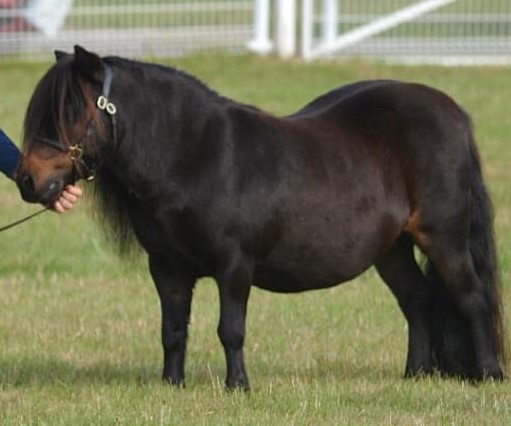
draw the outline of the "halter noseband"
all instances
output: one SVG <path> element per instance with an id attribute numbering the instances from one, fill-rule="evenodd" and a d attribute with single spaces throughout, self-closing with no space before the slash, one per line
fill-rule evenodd
<path id="1" fill-rule="evenodd" d="M 85 133 L 79 139 L 77 143 L 71 146 L 66 145 L 58 141 L 42 137 L 38 137 L 35 141 L 49 146 L 55 149 L 67 154 L 72 161 L 79 177 L 88 181 L 93 180 L 95 175 L 96 165 L 87 164 L 84 158 L 84 148 L 82 140 L 91 136 L 93 132 L 93 122 L 92 119 L 87 123 Z M 104 64 L 105 77 L 103 82 L 102 93 L 96 100 L 96 107 L 100 110 L 105 112 L 110 117 L 112 130 L 113 141 L 115 146 L 117 139 L 117 124 L 115 115 L 117 111 L 115 104 L 110 101 L 108 97 L 109 95 L 113 78 L 113 71 L 108 65 Z"/>

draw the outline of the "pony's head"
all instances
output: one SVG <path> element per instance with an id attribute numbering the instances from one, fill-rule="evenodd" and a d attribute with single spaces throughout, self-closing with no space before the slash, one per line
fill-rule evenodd
<path id="1" fill-rule="evenodd" d="M 103 154 L 109 138 L 109 127 L 115 134 L 115 107 L 108 99 L 112 77 L 112 71 L 99 56 L 75 45 L 74 55 L 56 51 L 56 62 L 41 79 L 35 89 L 27 109 L 24 124 L 24 135 L 22 147 L 23 156 L 16 174 L 16 180 L 23 199 L 28 202 L 51 204 L 59 198 L 65 185 L 80 179 L 90 179 Z"/>

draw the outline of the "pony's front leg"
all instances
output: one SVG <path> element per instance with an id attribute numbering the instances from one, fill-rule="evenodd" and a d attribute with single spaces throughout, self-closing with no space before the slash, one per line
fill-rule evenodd
<path id="1" fill-rule="evenodd" d="M 220 316 L 218 328 L 218 334 L 225 352 L 227 374 L 225 384 L 228 390 L 240 389 L 245 390 L 250 390 L 249 380 L 245 368 L 243 351 L 247 305 L 253 274 L 251 264 L 243 259 L 237 259 L 230 262 L 216 278 L 219 287 L 220 303 Z"/>
<path id="2" fill-rule="evenodd" d="M 170 265 L 158 256 L 149 255 L 149 268 L 160 298 L 162 317 L 162 324 L 161 331 L 164 356 L 164 362 L 162 378 L 172 384 L 184 387 L 184 367 L 188 326 L 193 289 L 196 278 L 174 265 Z"/>

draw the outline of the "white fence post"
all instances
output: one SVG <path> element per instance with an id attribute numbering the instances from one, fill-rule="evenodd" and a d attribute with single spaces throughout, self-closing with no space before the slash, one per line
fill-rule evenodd
<path id="1" fill-rule="evenodd" d="M 322 11 L 323 11 L 322 26 L 322 34 L 323 42 L 328 44 L 334 42 L 336 38 L 338 29 L 337 27 L 338 23 L 338 11 L 337 0 L 323 0 Z"/>
<path id="2" fill-rule="evenodd" d="M 247 48 L 259 54 L 266 54 L 272 50 L 272 43 L 270 37 L 269 25 L 270 21 L 270 15 L 269 0 L 254 0 L 254 38 L 247 43 Z"/>
<path id="3" fill-rule="evenodd" d="M 313 0 L 302 0 L 302 20 L 301 51 L 301 55 L 306 59 L 310 58 L 312 49 L 313 37 Z"/>
<path id="4" fill-rule="evenodd" d="M 279 56 L 283 58 L 287 58 L 293 56 L 296 52 L 296 0 L 276 0 L 276 49 Z"/>
<path id="5" fill-rule="evenodd" d="M 405 7 L 395 12 L 384 16 L 358 28 L 348 32 L 336 38 L 334 42 L 328 44 L 324 44 L 320 47 L 314 50 L 309 52 L 309 59 L 323 55 L 328 55 L 364 40 L 372 36 L 399 25 L 412 20 L 431 11 L 447 5 L 458 0 L 424 0 L 409 6 Z"/>

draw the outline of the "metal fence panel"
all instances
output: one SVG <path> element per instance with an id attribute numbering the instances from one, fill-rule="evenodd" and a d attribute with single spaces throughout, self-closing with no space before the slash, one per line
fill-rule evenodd
<path id="1" fill-rule="evenodd" d="M 304 0 L 304 5 L 308 3 L 312 18 L 309 27 L 304 27 L 304 33 L 310 38 L 301 45 L 306 57 L 327 56 L 339 57 L 348 56 L 370 57 L 403 62 L 480 63 L 511 63 L 511 0 L 470 0 L 438 1 L 436 7 L 425 13 L 420 13 L 408 20 L 405 12 L 434 1 L 420 0 L 311 0 Z M 332 19 L 327 10 L 335 2 L 336 16 L 334 26 L 336 40 L 332 41 Z"/>
<path id="2" fill-rule="evenodd" d="M 252 35 L 253 17 L 253 0 L 156 0 L 150 1 L 134 0 L 13 0 L 14 7 L 0 7 L 0 56 L 11 55 L 33 58 L 48 57 L 54 49 L 68 50 L 76 43 L 102 54 L 114 54 L 132 57 L 149 56 L 175 56 L 198 50 L 213 49 L 242 49 Z M 63 21 L 59 22 L 59 15 L 63 15 Z M 49 4 L 47 12 L 43 4 Z"/>
<path id="3" fill-rule="evenodd" d="M 252 38 L 251 49 L 265 54 L 274 46 L 278 51 L 281 31 L 273 26 L 280 20 L 274 17 L 275 8 L 294 0 L 109 0 L 0 0 L 0 59 L 15 56 L 31 58 L 48 58 L 54 49 L 68 50 L 76 43 L 103 54 L 116 54 L 130 57 L 182 55 L 194 51 L 211 49 L 244 50 Z M 404 10 L 429 0 L 296 0 L 299 7 L 298 20 L 304 18 L 308 9 L 311 13 L 310 22 L 300 21 L 291 36 L 298 34 L 302 39 L 300 54 L 310 58 L 317 56 L 351 57 L 357 56 L 405 62 L 482 63 L 511 63 L 511 0 L 453 0 L 438 8 L 387 28 L 376 24 Z M 341 48 L 331 49 L 341 37 L 369 29 L 379 28 L 376 33 Z M 31 15 L 54 22 L 53 26 L 34 22 L 27 27 L 22 21 L 30 16 L 30 10 L 38 10 Z M 260 10 L 267 16 L 258 17 L 259 26 L 254 24 L 254 5 L 265 4 Z M 53 5 L 49 12 L 45 10 L 44 4 Z M 63 19 L 59 26 L 59 12 Z"/>

